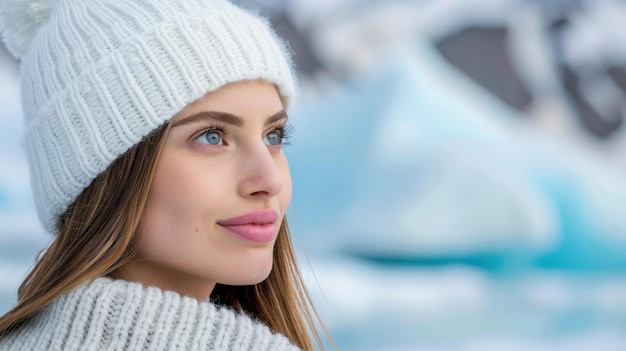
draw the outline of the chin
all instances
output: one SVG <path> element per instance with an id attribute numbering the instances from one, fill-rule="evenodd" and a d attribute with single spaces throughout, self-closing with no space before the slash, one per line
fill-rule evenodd
<path id="1" fill-rule="evenodd" d="M 254 285 L 262 282 L 267 279 L 271 272 L 273 267 L 273 261 L 271 257 L 270 257 L 269 261 L 262 262 L 256 261 L 251 263 L 247 265 L 237 272 L 234 272 L 221 284 L 237 286 L 250 285 Z"/>
<path id="2" fill-rule="evenodd" d="M 269 276 L 271 272 L 271 266 L 267 271 L 254 277 L 251 277 L 245 285 L 255 285 L 260 283 L 266 280 Z"/>
<path id="3" fill-rule="evenodd" d="M 228 279 L 221 283 L 222 285 L 239 286 L 255 285 L 261 283 L 269 277 L 271 271 L 270 269 L 267 273 L 263 274 L 247 276 L 248 277 L 242 277 L 239 279 Z"/>

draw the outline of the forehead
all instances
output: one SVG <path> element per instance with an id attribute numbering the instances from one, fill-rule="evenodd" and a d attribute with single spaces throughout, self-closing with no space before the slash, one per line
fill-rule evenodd
<path id="1" fill-rule="evenodd" d="M 230 113 L 245 118 L 249 116 L 262 115 L 271 115 L 283 109 L 283 107 L 278 90 L 274 84 L 259 80 L 242 81 L 225 85 L 214 91 L 208 93 L 201 98 L 193 102 L 176 116 L 175 120 L 180 120 L 198 113 L 206 111 L 218 111 Z"/>

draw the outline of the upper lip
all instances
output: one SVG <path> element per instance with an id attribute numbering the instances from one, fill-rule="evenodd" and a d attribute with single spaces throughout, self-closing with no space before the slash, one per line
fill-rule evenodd
<path id="1" fill-rule="evenodd" d="M 223 220 L 218 221 L 218 224 L 224 226 L 231 226 L 251 224 L 273 224 L 277 221 L 279 214 L 275 210 L 271 209 L 259 209 L 242 215 Z"/>

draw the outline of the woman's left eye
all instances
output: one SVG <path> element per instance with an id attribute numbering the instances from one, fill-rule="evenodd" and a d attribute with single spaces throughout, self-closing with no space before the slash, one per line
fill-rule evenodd
<path id="1" fill-rule="evenodd" d="M 274 130 L 270 132 L 264 137 L 264 141 L 266 145 L 281 145 L 283 141 L 283 133 L 279 130 Z"/>
<path id="2" fill-rule="evenodd" d="M 266 145 L 271 146 L 285 146 L 290 144 L 290 140 L 292 136 L 294 128 L 291 124 L 286 123 L 286 124 L 278 127 L 274 129 L 267 133 L 263 140 Z"/>

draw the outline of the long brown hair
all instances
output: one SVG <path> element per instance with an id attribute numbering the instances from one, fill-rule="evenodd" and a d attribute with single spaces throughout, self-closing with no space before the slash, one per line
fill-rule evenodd
<path id="1" fill-rule="evenodd" d="M 133 258 L 135 248 L 133 237 L 141 218 L 160 154 L 171 125 L 168 123 L 154 132 L 137 145 L 119 157 L 85 189 L 60 218 L 56 238 L 43 253 L 18 290 L 18 303 L 0 319 L 0 337 L 20 327 L 57 297 L 84 283 L 101 276 L 115 276 L 115 271 Z M 311 302 L 298 270 L 286 220 L 284 219 L 275 245 L 273 268 L 268 278 L 259 284 L 241 287 L 217 285 L 212 294 L 212 300 L 252 315 L 265 323 L 274 330 L 286 336 L 295 344 L 305 350 L 314 350 L 314 342 L 323 350 L 318 326 L 330 338 Z"/>

